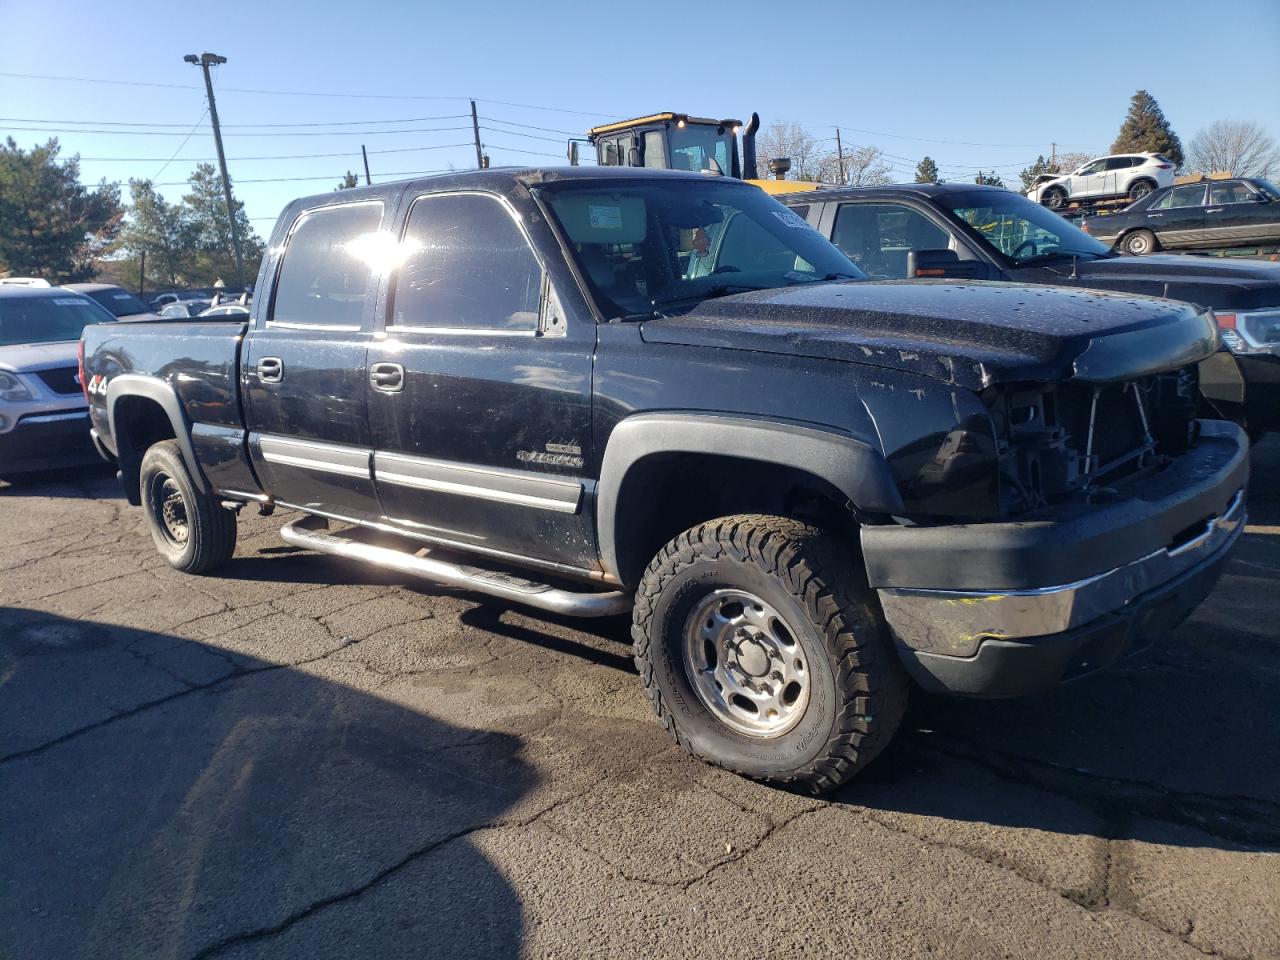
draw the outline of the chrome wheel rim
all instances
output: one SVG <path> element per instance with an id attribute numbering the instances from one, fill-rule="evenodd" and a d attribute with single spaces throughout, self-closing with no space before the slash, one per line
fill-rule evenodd
<path id="1" fill-rule="evenodd" d="M 746 590 L 722 589 L 709 594 L 693 607 L 685 624 L 683 650 L 686 670 L 696 695 L 712 715 L 736 732 L 758 738 L 774 738 L 789 732 L 802 718 L 809 702 L 811 682 L 807 658 L 791 627 L 774 607 Z"/>
<path id="2" fill-rule="evenodd" d="M 152 510 L 161 531 L 168 541 L 177 546 L 184 546 L 189 536 L 189 522 L 186 502 L 175 480 L 164 474 L 158 474 L 152 479 L 151 490 L 151 500 Z"/>

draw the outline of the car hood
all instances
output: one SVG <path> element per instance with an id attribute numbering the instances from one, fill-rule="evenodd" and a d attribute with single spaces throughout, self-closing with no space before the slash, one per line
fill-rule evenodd
<path id="1" fill-rule="evenodd" d="M 53 343 L 0 346 L 0 370 L 11 373 L 23 373 L 78 364 L 77 347 L 79 340 Z"/>
<path id="2" fill-rule="evenodd" d="M 1232 260 L 1203 256 L 1158 254 L 1140 257 L 1120 256 L 1094 261 L 1080 260 L 1076 266 L 1078 280 L 1070 279 L 1071 265 L 1053 267 L 1057 274 L 1048 281 L 1070 287 L 1082 286 L 1142 295 L 1165 297 L 1186 301 L 1217 310 L 1235 310 L 1280 305 L 1280 264 L 1261 261 Z"/>
<path id="3" fill-rule="evenodd" d="M 1210 315 L 1184 303 L 1112 293 L 1004 283 L 916 280 L 912 281 L 860 281 L 793 286 L 708 300 L 686 314 L 643 322 L 641 335 L 648 342 L 756 351 L 862 363 L 913 372 L 977 390 L 998 382 L 1076 380 L 1108 382 L 1133 378 L 1199 361 L 1217 348 L 1217 331 Z"/>

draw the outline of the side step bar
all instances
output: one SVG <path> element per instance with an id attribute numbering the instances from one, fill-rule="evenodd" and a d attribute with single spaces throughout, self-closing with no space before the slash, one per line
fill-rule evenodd
<path id="1" fill-rule="evenodd" d="M 305 516 L 282 526 L 281 537 L 291 545 L 364 562 L 450 586 L 475 591 L 563 615 L 582 617 L 605 617 L 627 612 L 633 603 L 630 594 L 623 592 L 571 592 L 502 572 L 449 562 L 424 555 L 425 547 L 415 553 L 367 543 L 327 531 L 327 520 L 321 517 Z"/>

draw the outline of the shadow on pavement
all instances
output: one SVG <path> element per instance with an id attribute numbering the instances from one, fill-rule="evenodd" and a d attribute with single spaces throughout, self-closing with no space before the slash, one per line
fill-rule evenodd
<path id="1" fill-rule="evenodd" d="M 522 930 L 521 906 L 502 876 L 471 846 L 467 833 L 500 817 L 538 783 L 514 736 L 482 730 L 465 730 L 314 673 L 333 648 L 305 664 L 278 666 L 170 636 L 0 606 L 0 890 L 0 957 L 200 957 L 279 948 L 269 937 L 285 928 L 306 956 L 509 956 L 518 953 Z M 292 924 L 326 914 L 324 923 Z"/>
<path id="2" fill-rule="evenodd" d="M 29 496 L 70 498 L 123 499 L 123 493 L 115 476 L 116 468 L 106 463 L 96 462 L 86 466 L 51 470 L 6 477 L 0 475 L 0 498 L 7 496 Z"/>

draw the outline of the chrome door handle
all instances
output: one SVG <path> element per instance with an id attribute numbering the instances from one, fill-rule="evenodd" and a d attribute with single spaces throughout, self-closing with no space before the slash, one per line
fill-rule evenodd
<path id="1" fill-rule="evenodd" d="M 1205 213 L 1211 213 L 1222 212 L 1223 208 L 1219 207 L 1220 208 L 1206 208 Z"/>
<path id="2" fill-rule="evenodd" d="M 1165 215 L 1161 213 L 1157 213 L 1153 214 L 1148 214 L 1148 219 L 1162 218 Z"/>
<path id="3" fill-rule="evenodd" d="M 257 368 L 259 379 L 264 382 L 281 382 L 284 374 L 284 367 L 281 359 L 273 357 L 264 357 L 259 360 Z"/>
<path id="4" fill-rule="evenodd" d="M 403 390 L 405 378 L 404 368 L 400 363 L 382 362 L 370 366 L 370 384 L 376 390 L 388 393 L 397 393 Z"/>

